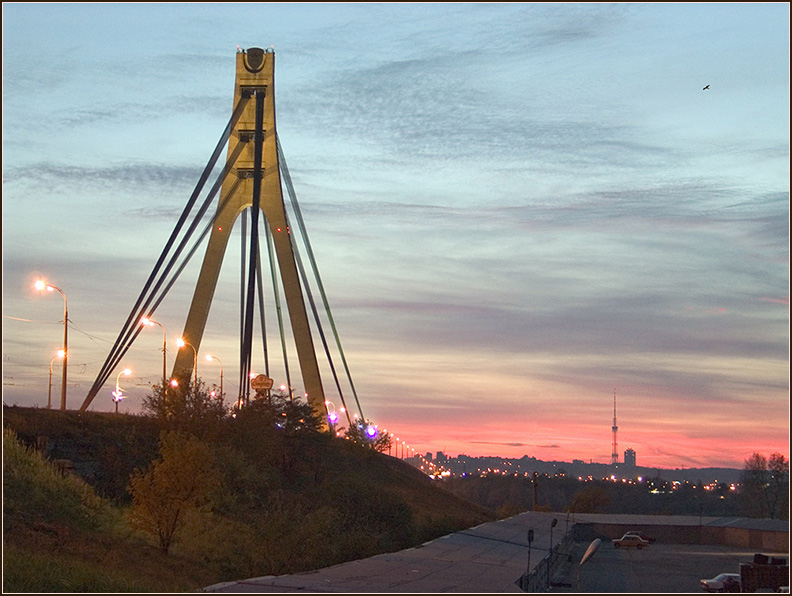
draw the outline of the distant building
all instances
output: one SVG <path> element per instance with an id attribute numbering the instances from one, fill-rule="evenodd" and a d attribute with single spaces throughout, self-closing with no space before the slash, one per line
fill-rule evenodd
<path id="1" fill-rule="evenodd" d="M 636 452 L 631 448 L 627 448 L 624 453 L 624 465 L 629 466 L 636 467 Z"/>
<path id="2" fill-rule="evenodd" d="M 442 452 L 440 451 L 436 453 L 436 461 L 440 463 L 441 462 L 445 462 L 446 460 L 446 455 Z"/>
<path id="3" fill-rule="evenodd" d="M 431 462 L 433 459 L 432 454 L 431 452 L 427 452 L 425 456 L 425 458 L 426 460 Z"/>

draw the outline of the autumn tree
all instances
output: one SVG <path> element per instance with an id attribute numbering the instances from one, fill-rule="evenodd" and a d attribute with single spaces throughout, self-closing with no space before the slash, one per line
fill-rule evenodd
<path id="1" fill-rule="evenodd" d="M 129 488 L 133 501 L 128 517 L 133 526 L 155 538 L 162 553 L 168 554 L 176 532 L 183 523 L 185 514 L 189 511 L 207 505 L 214 490 L 219 486 L 220 475 L 213 463 L 210 448 L 190 434 L 179 431 L 162 431 L 160 438 L 161 459 L 153 461 L 146 470 L 137 470 L 131 475 Z"/>

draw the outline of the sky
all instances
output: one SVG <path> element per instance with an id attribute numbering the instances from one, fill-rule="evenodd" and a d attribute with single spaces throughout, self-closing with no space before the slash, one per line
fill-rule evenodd
<path id="1" fill-rule="evenodd" d="M 632 447 L 640 467 L 741 467 L 752 452 L 789 454 L 789 7 L 788 3 L 528 4 L 518 3 L 322 4 L 79 4 L 3 3 L 3 403 L 9 405 L 47 407 L 50 365 L 62 341 L 63 299 L 32 289 L 38 277 L 65 291 L 69 310 L 68 409 L 81 406 L 231 115 L 237 46 L 275 49 L 277 130 L 363 415 L 419 452 L 611 462 L 614 394 L 617 402 L 619 460 Z M 226 394 L 239 392 L 239 242 L 232 239 L 199 353 L 198 376 L 217 384 L 222 363 Z M 119 411 L 135 413 L 162 371 L 162 332 L 157 328 L 143 331 L 122 362 L 134 372 L 118 382 L 127 395 Z M 165 329 L 170 369 L 197 277 L 202 249 L 153 316 Z M 115 371 L 90 406 L 93 411 L 112 411 Z M 61 368 L 53 361 L 52 404 L 59 407 Z"/>

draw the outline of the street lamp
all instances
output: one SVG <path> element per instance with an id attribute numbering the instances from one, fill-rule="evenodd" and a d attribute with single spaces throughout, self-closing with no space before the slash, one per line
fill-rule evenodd
<path id="1" fill-rule="evenodd" d="M 166 369 L 166 333 L 164 327 L 159 323 L 147 317 L 143 317 L 141 320 L 141 324 L 144 326 L 152 326 L 157 325 L 162 329 L 163 335 L 163 346 L 162 350 L 163 354 L 163 369 L 162 373 L 163 385 L 163 392 L 165 389 L 167 376 Z"/>
<path id="2" fill-rule="evenodd" d="M 223 398 L 223 367 L 222 363 L 219 358 L 210 354 L 206 354 L 206 360 L 209 361 L 216 360 L 220 365 L 220 391 L 221 405 Z"/>
<path id="3" fill-rule="evenodd" d="M 56 358 L 63 358 L 66 353 L 62 350 L 58 350 L 51 360 L 49 371 L 48 397 L 48 404 L 47 408 L 51 410 L 51 399 L 52 379 L 53 363 Z"/>
<path id="4" fill-rule="evenodd" d="M 194 354 L 194 371 L 195 383 L 197 386 L 197 352 L 195 348 L 190 343 L 186 342 L 181 338 L 179 338 L 176 343 L 179 348 L 186 346 L 188 346 L 193 350 Z"/>
<path id="5" fill-rule="evenodd" d="M 34 286 L 37 290 L 41 291 L 45 289 L 49 292 L 57 290 L 62 295 L 64 302 L 64 328 L 63 351 L 63 371 L 62 378 L 61 401 L 61 411 L 66 409 L 67 366 L 68 350 L 67 344 L 68 328 L 68 315 L 67 302 L 65 293 L 59 288 L 40 280 L 35 282 Z"/>
<path id="6" fill-rule="evenodd" d="M 327 415 L 330 426 L 331 433 L 335 434 L 335 430 L 339 417 L 335 410 L 335 405 L 329 400 L 325 400 L 326 409 L 328 406 L 332 406 L 332 412 L 328 408 L 328 413 Z"/>
<path id="7" fill-rule="evenodd" d="M 127 368 L 118 373 L 116 383 L 116 388 L 114 392 L 112 392 L 113 398 L 114 403 L 115 401 L 115 413 L 118 413 L 118 404 L 124 397 L 121 389 L 119 385 L 121 375 L 129 376 L 132 371 Z"/>

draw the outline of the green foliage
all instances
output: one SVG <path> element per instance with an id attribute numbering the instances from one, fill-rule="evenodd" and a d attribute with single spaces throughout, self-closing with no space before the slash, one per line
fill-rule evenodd
<path id="1" fill-rule="evenodd" d="M 144 413 L 157 419 L 165 428 L 189 432 L 200 435 L 205 435 L 218 428 L 219 423 L 228 414 L 223 404 L 222 396 L 214 395 L 208 391 L 200 378 L 195 381 L 188 375 L 182 375 L 167 385 L 159 384 L 152 387 L 152 392 L 143 398 L 142 404 Z"/>
<path id="2" fill-rule="evenodd" d="M 157 420 L 143 416 L 135 416 L 98 412 L 81 412 L 11 407 L 3 407 L 4 426 L 15 430 L 21 442 L 36 449 L 44 458 L 69 460 L 77 462 L 75 471 L 92 486 L 98 495 L 111 500 L 116 505 L 129 503 L 127 488 L 130 475 L 134 469 L 146 466 L 158 454 L 158 439 L 160 430 Z"/>
<path id="3" fill-rule="evenodd" d="M 104 564 L 81 560 L 72 556 L 58 554 L 35 552 L 12 545 L 5 545 L 3 551 L 3 593 L 97 593 L 142 592 L 151 591 L 150 587 L 132 572 L 123 569 L 111 568 Z"/>
<path id="4" fill-rule="evenodd" d="M 236 410 L 233 416 L 243 424 L 253 421 L 257 424 L 278 429 L 288 436 L 304 433 L 319 432 L 324 424 L 322 417 L 317 414 L 304 397 L 291 397 L 283 392 L 272 392 L 269 396 L 253 399 L 243 407 Z"/>
<path id="5" fill-rule="evenodd" d="M 4 526 L 42 522 L 53 524 L 63 524 L 85 529 L 98 527 L 108 521 L 110 513 L 109 505 L 96 495 L 92 487 L 73 474 L 63 474 L 51 463 L 44 459 L 39 452 L 22 444 L 12 429 L 3 428 L 3 508 Z"/>
<path id="6" fill-rule="evenodd" d="M 568 511 L 579 513 L 603 513 L 611 500 L 606 490 L 602 485 L 592 484 L 587 484 L 583 488 L 574 495 L 573 499 Z"/>
<path id="7" fill-rule="evenodd" d="M 535 505 L 533 501 L 534 487 L 531 479 L 521 476 L 508 476 L 494 475 L 485 477 L 447 478 L 441 481 L 447 490 L 471 501 L 497 510 L 504 514 L 517 510 L 553 511 L 558 512 L 597 512 L 611 514 L 642 514 L 653 515 L 664 514 L 685 515 L 740 516 L 740 503 L 733 491 L 720 487 L 716 490 L 705 490 L 701 484 L 685 483 L 673 490 L 671 483 L 658 478 L 650 478 L 640 483 L 626 483 L 607 480 L 580 481 L 576 478 L 540 475 L 537 479 Z"/>
<path id="8" fill-rule="evenodd" d="M 368 421 L 355 420 L 345 432 L 345 437 L 357 444 L 373 449 L 378 452 L 383 452 L 388 450 L 392 445 L 392 440 L 389 433 L 379 429 L 372 423 Z"/>
<path id="9" fill-rule="evenodd" d="M 160 549 L 164 554 L 168 553 L 176 531 L 183 524 L 185 512 L 204 505 L 219 483 L 219 475 L 213 464 L 210 448 L 191 435 L 178 431 L 162 432 L 160 445 L 161 459 L 153 462 L 146 471 L 135 471 L 130 480 L 130 491 L 133 501 L 128 517 L 133 526 L 156 538 Z"/>
<path id="10" fill-rule="evenodd" d="M 193 440 L 205 448 L 203 455 L 186 457 L 189 447 L 168 447 L 158 456 L 156 437 L 151 454 L 134 476 L 143 488 L 161 496 L 170 494 L 159 485 L 152 470 L 165 469 L 164 460 L 182 462 L 173 472 L 180 486 L 200 475 L 204 467 L 184 463 L 185 458 L 210 464 L 218 475 L 204 484 L 218 487 L 187 505 L 166 555 L 149 544 L 159 545 L 159 531 L 151 519 L 147 522 L 150 533 L 145 535 L 119 525 L 99 535 L 51 538 L 46 549 L 50 556 L 71 553 L 75 560 L 101 561 L 108 567 L 130 570 L 151 591 L 187 591 L 223 581 L 274 574 L 300 572 L 417 545 L 425 541 L 494 519 L 494 514 L 441 489 L 439 484 L 400 460 L 301 424 L 302 412 L 286 408 L 286 399 L 269 409 L 257 400 L 231 416 L 204 426 L 194 425 Z M 96 446 L 106 447 L 110 437 L 119 438 L 117 458 L 104 458 L 102 464 L 123 461 L 128 450 L 137 453 L 122 437 L 148 424 L 172 431 L 172 420 L 111 414 L 88 416 L 75 412 L 58 412 L 59 423 L 26 431 L 32 442 L 48 436 L 51 457 L 63 457 L 58 450 L 67 445 L 81 475 L 87 472 L 86 460 L 95 465 Z M 32 410 L 7 417 L 17 426 L 31 429 L 48 413 Z M 16 545 L 29 541 L 31 533 L 25 524 L 18 524 L 11 541 Z M 278 426 L 283 410 L 299 424 Z M 127 521 L 140 514 L 139 510 L 121 519 Z M 92 420 L 89 434 L 84 426 L 85 420 Z M 37 546 L 41 541 L 41 532 L 34 533 Z M 142 503 L 132 500 L 131 512 Z M 78 435 L 80 449 L 72 448 Z M 149 485 L 141 480 L 150 472 Z M 100 477 L 95 469 L 87 477 Z"/>

